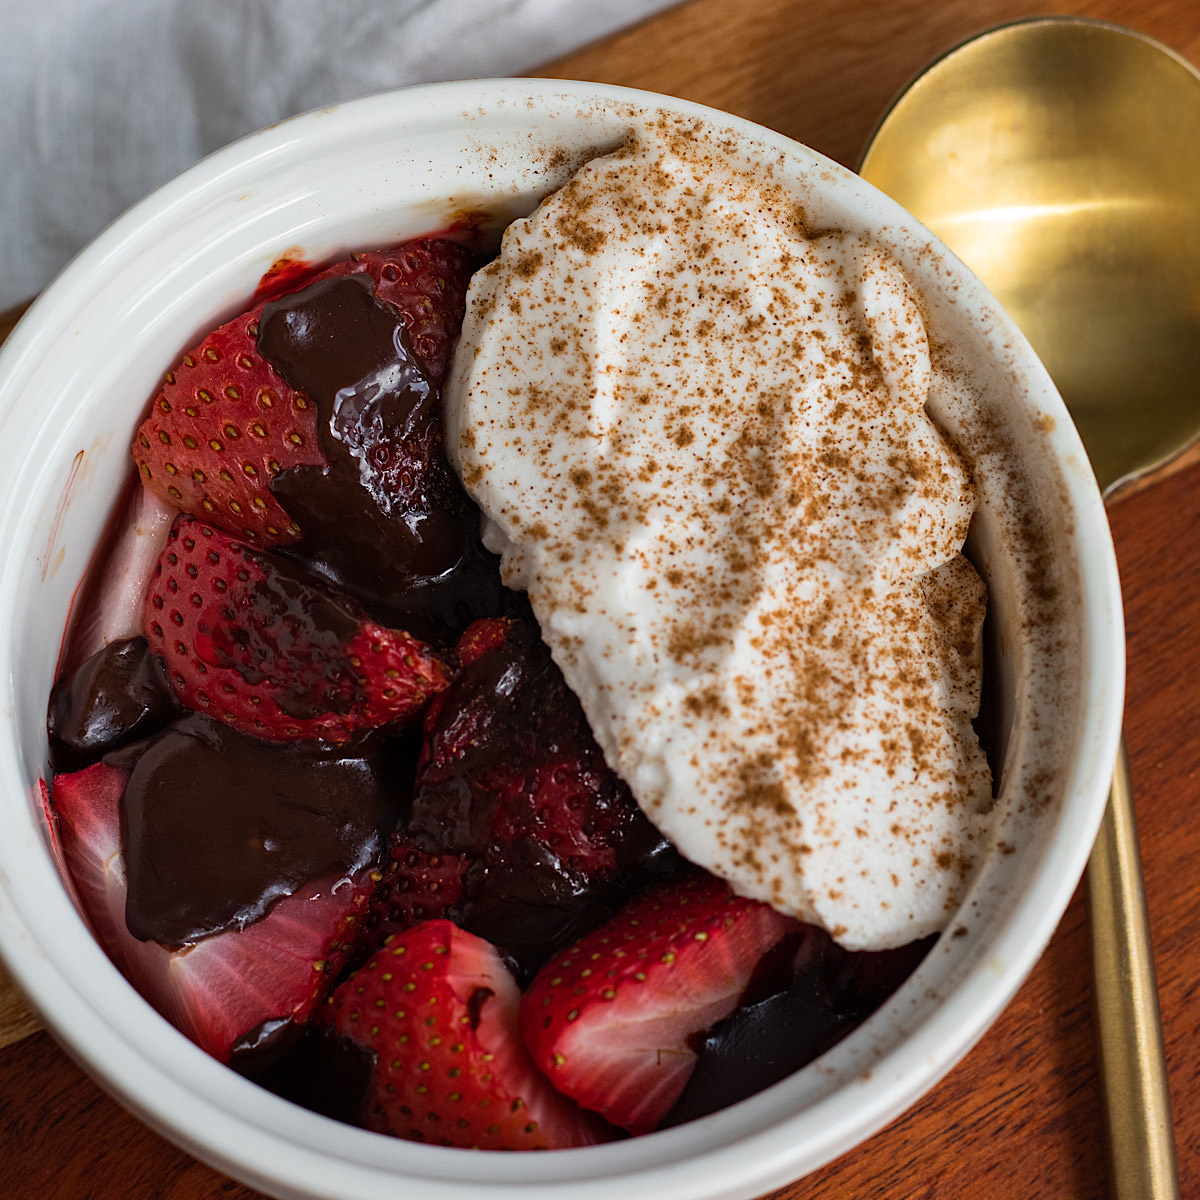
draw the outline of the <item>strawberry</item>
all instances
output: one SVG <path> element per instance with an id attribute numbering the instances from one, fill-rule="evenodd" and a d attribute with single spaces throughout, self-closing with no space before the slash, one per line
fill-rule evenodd
<path id="1" fill-rule="evenodd" d="M 238 1041 L 268 1025 L 289 1020 L 302 1023 L 325 996 L 356 941 L 358 925 L 380 873 L 366 868 L 343 881 L 336 877 L 314 880 L 278 902 L 259 923 L 172 949 L 133 938 L 124 921 L 127 889 L 120 834 L 120 801 L 130 770 L 101 763 L 53 780 L 52 801 L 63 856 L 85 915 L 104 951 L 144 997 L 186 1035 L 219 1060 L 228 1061 Z"/>
<path id="2" fill-rule="evenodd" d="M 321 268 L 308 261 L 294 248 L 275 260 L 260 279 L 251 300 L 251 308 L 297 290 L 321 274 Z"/>
<path id="3" fill-rule="evenodd" d="M 321 739 L 341 743 L 355 732 L 414 718 L 431 695 L 448 686 L 452 671 L 449 661 L 409 634 L 373 623 L 351 599 L 312 585 L 285 561 L 239 543 L 213 527 L 182 515 L 176 519 L 144 601 L 144 628 L 151 652 L 162 659 L 177 697 L 190 708 L 207 712 L 239 730 L 267 740 Z"/>
<path id="4" fill-rule="evenodd" d="M 530 839 L 551 851 L 569 868 L 588 879 L 614 875 L 643 842 L 658 841 L 623 782 L 607 766 L 580 707 L 531 622 L 499 619 L 476 622 L 465 631 L 457 647 L 464 671 L 426 715 L 410 830 L 421 844 L 444 851 L 481 853 Z"/>
<path id="5" fill-rule="evenodd" d="M 469 864 L 467 856 L 432 853 L 419 849 L 406 834 L 398 831 L 391 835 L 389 860 L 380 872 L 380 879 L 372 895 L 365 920 L 372 942 L 377 945 L 390 935 L 407 929 L 424 921 L 448 917 L 461 896 L 464 874 Z"/>
<path id="6" fill-rule="evenodd" d="M 507 618 L 490 617 L 473 621 L 461 634 L 454 648 L 455 655 L 461 668 L 467 668 L 488 651 L 500 648 L 508 638 L 513 622 Z M 427 708 L 423 723 L 426 732 L 437 728 L 442 719 L 446 696 L 444 690 L 434 697 Z"/>
<path id="7" fill-rule="evenodd" d="M 135 439 L 133 453 L 145 486 L 170 505 L 210 521 L 256 545 L 282 545 L 300 540 L 302 529 L 271 492 L 270 481 L 290 467 L 323 465 L 316 407 L 307 396 L 288 385 L 258 349 L 259 322 L 266 300 L 210 333 L 167 374 Z M 410 348 L 435 385 L 445 376 L 452 342 L 459 330 L 472 263 L 469 254 L 455 243 L 423 238 L 388 252 L 358 254 L 314 276 L 318 280 L 359 273 L 372 281 L 377 298 L 397 311 L 404 323 Z M 299 274 L 292 283 L 310 282 Z"/>
<path id="8" fill-rule="evenodd" d="M 686 879 L 655 887 L 544 967 L 523 996 L 519 1016 L 521 1035 L 536 1062 L 559 1091 L 633 1133 L 653 1131 L 681 1094 L 697 1058 L 690 1040 L 733 1012 L 759 961 L 797 923 L 759 902 L 735 897 L 724 882 L 697 872 Z"/>
<path id="9" fill-rule="evenodd" d="M 474 622 L 462 633 L 455 650 L 463 667 L 467 667 L 489 651 L 499 649 L 508 638 L 514 623 L 511 619 L 496 617 L 480 619 Z"/>
<path id="10" fill-rule="evenodd" d="M 408 830 L 418 847 L 435 852 L 470 856 L 455 917 L 461 925 L 502 947 L 525 980 L 555 949 L 613 913 L 631 883 L 650 873 L 661 874 L 680 860 L 641 812 L 623 782 L 608 768 L 579 706 L 531 621 L 498 619 L 476 622 L 465 631 L 457 646 L 464 672 L 431 705 L 423 725 L 425 733 Z"/>
<path id="11" fill-rule="evenodd" d="M 392 938 L 354 975 L 336 989 L 323 1012 L 323 1021 L 375 1054 L 376 1061 L 367 1110 L 367 1128 L 409 1139 L 467 1148 L 498 1149 L 542 1149 L 585 1145 L 600 1140 L 599 1125 L 554 1091 L 534 1067 L 517 1034 L 518 989 L 493 947 L 445 920 L 425 922 Z"/>
<path id="12" fill-rule="evenodd" d="M 72 604 L 72 619 L 59 668 L 67 674 L 111 642 L 140 634 L 143 599 L 177 511 L 135 483 L 121 498 L 110 522 L 115 535 L 97 556 Z"/>

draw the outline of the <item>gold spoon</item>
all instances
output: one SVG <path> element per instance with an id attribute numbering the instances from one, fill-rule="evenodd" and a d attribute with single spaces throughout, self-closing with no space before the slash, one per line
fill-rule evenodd
<path id="1" fill-rule="evenodd" d="M 881 120 L 862 157 L 860 173 L 915 214 L 977 274 L 1015 320 L 1042 359 L 1069 407 L 1105 495 L 1168 463 L 1200 436 L 1200 73 L 1167 48 L 1133 31 L 1079 18 L 1020 21 L 985 33 L 944 55 L 904 91 Z M 1088 868 L 1098 1054 L 1106 1111 L 1112 1183 L 1117 1200 L 1175 1200 L 1179 1193 L 1162 1035 L 1127 762 L 1122 744 L 1106 813 Z"/>

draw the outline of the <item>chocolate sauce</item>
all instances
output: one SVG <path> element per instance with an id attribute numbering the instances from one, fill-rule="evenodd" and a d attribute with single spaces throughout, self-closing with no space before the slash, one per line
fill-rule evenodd
<path id="1" fill-rule="evenodd" d="M 858 1021 L 837 1009 L 826 990 L 820 969 L 814 969 L 800 976 L 785 989 L 753 1004 L 740 1007 L 701 1039 L 697 1064 L 679 1099 L 661 1123 L 660 1129 L 681 1124 L 724 1108 L 761 1091 L 808 1063 L 839 1040 Z"/>
<path id="2" fill-rule="evenodd" d="M 137 637 L 113 642 L 91 656 L 52 690 L 48 715 L 48 726 L 51 762 L 56 772 L 75 771 L 97 761 L 110 751 L 158 732 L 179 712 L 159 662 L 150 655 L 146 639 Z"/>
<path id="3" fill-rule="evenodd" d="M 311 1025 L 299 1029 L 291 1021 L 270 1022 L 249 1034 L 234 1047 L 230 1066 L 247 1078 L 283 1098 L 325 1116 L 353 1125 L 365 1126 L 377 1053 L 327 1026 Z"/>
<path id="4" fill-rule="evenodd" d="M 451 915 L 463 927 L 497 945 L 520 979 L 525 979 L 558 948 L 609 918 L 632 888 L 675 870 L 683 860 L 640 811 L 624 783 L 607 767 L 580 708 L 532 622 L 515 621 L 505 641 L 467 665 L 446 693 L 439 717 L 425 733 L 429 752 L 418 774 L 408 831 L 423 850 L 474 856 L 464 879 L 463 895 Z M 609 847 L 583 868 L 547 843 L 535 804 L 540 771 L 569 771 L 587 815 L 583 835 Z"/>
<path id="5" fill-rule="evenodd" d="M 353 274 L 324 279 L 265 306 L 259 324 L 258 349 L 292 387 L 308 396 L 317 405 L 320 446 L 326 466 L 299 466 L 280 472 L 271 482 L 272 491 L 305 532 L 298 552 L 311 569 L 352 593 L 379 620 L 442 642 L 453 639 L 472 618 L 499 613 L 503 599 L 496 558 L 483 550 L 478 537 L 479 515 L 444 458 L 440 390 L 411 351 L 402 318 L 374 296 L 368 276 Z"/>
<path id="6" fill-rule="evenodd" d="M 348 659 L 348 647 L 358 632 L 363 614 L 359 606 L 347 597 L 329 591 L 326 585 L 312 586 L 299 575 L 294 564 L 275 555 L 243 548 L 242 555 L 261 562 L 261 576 L 254 585 L 237 591 L 236 612 L 230 608 L 223 621 L 210 630 L 212 654 L 218 666 L 234 668 L 252 688 L 270 677 L 278 684 L 271 695 L 285 713 L 297 720 L 307 720 L 329 713 L 344 714 L 369 697 Z"/>
<path id="7" fill-rule="evenodd" d="M 485 987 L 477 987 L 468 999 L 467 1010 L 468 1027 L 474 1032 L 478 1029 L 484 1004 L 495 994 L 493 989 Z"/>
<path id="8" fill-rule="evenodd" d="M 467 870 L 462 898 L 449 915 L 459 926 L 493 944 L 499 950 L 520 986 L 525 986 L 554 953 L 599 926 L 616 912 L 626 893 L 615 880 L 592 880 L 566 863 L 550 849 L 531 838 L 522 838 L 507 846 L 493 846 Z"/>
<path id="9" fill-rule="evenodd" d="M 937 938 L 933 936 L 894 950 L 879 952 L 845 952 L 824 933 L 810 926 L 786 938 L 759 963 L 737 1010 L 692 1041 L 698 1062 L 680 1098 L 660 1124 L 663 1129 L 712 1113 L 761 1091 L 809 1063 L 855 1029 L 893 993 L 922 960 Z M 798 966 L 789 971 L 789 960 Z"/>
<path id="10" fill-rule="evenodd" d="M 172 946 L 231 929 L 240 929 L 265 915 L 274 902 L 314 877 L 362 869 L 378 859 L 387 834 L 394 826 L 404 798 L 396 789 L 404 771 L 399 744 L 378 738 L 335 749 L 320 742 L 297 742 L 282 746 L 247 737 L 204 715 L 190 713 L 138 748 L 121 807 L 122 848 L 128 883 L 126 922 L 133 936 Z"/>
<path id="11" fill-rule="evenodd" d="M 666 873 L 673 867 L 670 844 L 643 815 L 623 781 L 607 766 L 580 707 L 532 622 L 514 621 L 504 643 L 470 663 L 443 696 L 442 718 L 427 735 L 431 754 L 418 775 L 409 830 L 423 848 L 437 852 L 482 854 L 494 843 L 494 821 L 502 795 L 514 806 L 523 802 L 518 785 L 545 763 L 567 762 L 587 780 L 591 826 L 610 844 L 616 871 Z M 535 813 L 520 814 L 535 823 Z"/>
<path id="12" fill-rule="evenodd" d="M 832 943 L 828 955 L 827 979 L 840 1007 L 860 1018 L 870 1015 L 908 978 L 938 940 L 938 935 L 931 935 L 925 938 L 891 950 L 852 952 L 844 950 Z"/>

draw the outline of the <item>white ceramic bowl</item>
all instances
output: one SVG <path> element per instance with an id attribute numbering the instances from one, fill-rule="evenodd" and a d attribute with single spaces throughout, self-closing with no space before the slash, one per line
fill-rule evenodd
<path id="1" fill-rule="evenodd" d="M 921 225 L 856 176 L 800 145 L 743 121 L 676 100 L 598 85 L 514 80 L 447 84 L 382 95 L 292 119 L 219 152 L 136 206 L 87 249 L 40 298 L 0 353 L 0 863 L 0 951 L 54 1033 L 105 1086 L 148 1123 L 209 1163 L 277 1197 L 561 1197 L 750 1198 L 822 1165 L 888 1122 L 944 1074 L 974 1043 L 1027 975 L 1067 904 L 1099 822 L 1116 745 L 1123 694 L 1123 641 L 1117 573 L 1103 508 L 1080 442 L 1043 368 L 989 294 Z M 924 297 L 930 330 L 955 362 L 965 401 L 934 397 L 930 408 L 972 458 L 982 497 L 974 548 L 990 585 L 1006 752 L 995 842 L 954 925 L 906 985 L 866 1024 L 811 1066 L 748 1101 L 689 1125 L 616 1145 L 532 1155 L 466 1152 L 392 1140 L 329 1121 L 273 1097 L 207 1057 L 155 1013 L 122 978 L 87 932 L 58 876 L 40 814 L 36 782 L 46 772 L 44 714 L 69 605 L 131 466 L 127 446 L 160 374 L 198 335 L 245 304 L 262 272 L 291 247 L 317 262 L 352 248 L 384 245 L 444 227 L 458 210 L 484 208 L 502 222 L 529 210 L 585 151 L 608 148 L 656 107 L 694 118 L 731 136 L 738 154 L 792 186 L 811 226 L 870 230 L 897 254 Z"/>

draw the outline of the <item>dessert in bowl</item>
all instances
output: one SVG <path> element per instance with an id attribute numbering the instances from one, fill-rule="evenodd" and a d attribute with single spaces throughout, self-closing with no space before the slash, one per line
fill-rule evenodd
<path id="1" fill-rule="evenodd" d="M 1029 969 L 1068 899 L 1099 818 L 1119 722 L 1121 669 L 1119 595 L 1102 506 L 1074 432 L 1039 363 L 977 282 L 904 213 L 853 176 L 799 146 L 726 116 L 674 101 L 585 85 L 502 83 L 439 86 L 370 100 L 293 121 L 222 152 L 141 205 L 90 248 L 36 306 L 3 354 L 4 445 L 24 447 L 2 496 L 8 555 L 0 598 L 12 636 L 3 649 L 14 720 L 6 753 L 3 919 L 0 928 L 6 958 L 53 1028 L 124 1101 L 200 1156 L 277 1195 L 365 1194 L 412 1179 L 435 1193 L 559 1191 L 569 1179 L 581 1194 L 610 1194 L 651 1184 L 670 1195 L 754 1195 L 820 1164 L 884 1123 L 950 1067 L 987 1025 Z M 210 329 L 245 307 L 265 269 L 288 253 L 318 263 L 465 223 L 496 230 L 527 214 L 581 165 L 664 121 L 684 123 L 801 212 L 807 230 L 867 237 L 886 250 L 910 282 L 942 385 L 930 390 L 927 409 L 970 469 L 978 502 L 972 554 L 988 589 L 995 655 L 987 683 L 994 698 L 997 795 L 979 852 L 939 927 L 949 926 L 915 974 L 868 1022 L 809 1067 L 753 1098 L 692 1123 L 630 1141 L 538 1155 L 495 1155 L 388 1140 L 325 1119 L 270 1096 L 206 1056 L 152 1012 L 93 942 L 61 882 L 41 820 L 36 781 L 45 775 L 44 710 L 71 601 L 130 471 L 126 450 L 163 373 Z"/>

